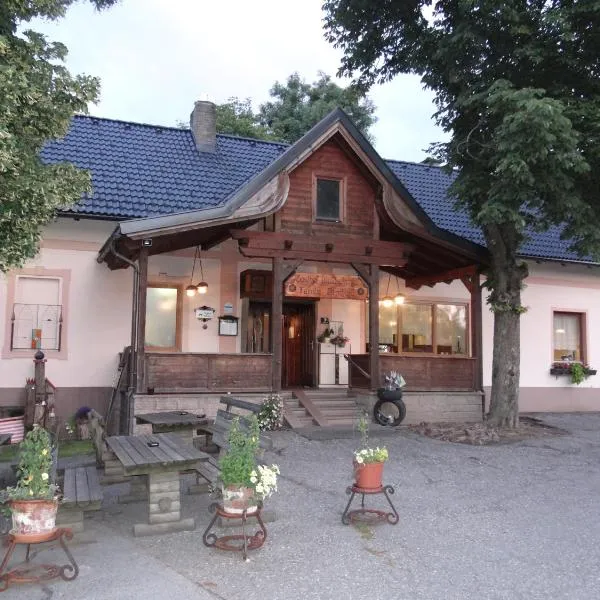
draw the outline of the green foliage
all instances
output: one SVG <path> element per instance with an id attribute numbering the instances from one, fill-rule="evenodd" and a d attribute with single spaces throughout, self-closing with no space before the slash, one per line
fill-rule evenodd
<path id="1" fill-rule="evenodd" d="M 68 51 L 63 44 L 50 42 L 42 35 L 28 29 L 18 34 L 16 29 L 35 17 L 56 19 L 64 15 L 72 0 L 3 0 L 0 6 L 0 125 L 0 273 L 19 266 L 37 254 L 41 227 L 53 218 L 58 209 L 67 207 L 80 199 L 83 193 L 91 191 L 89 174 L 66 163 L 45 166 L 38 155 L 46 141 L 63 137 L 75 112 L 87 112 L 87 104 L 97 99 L 100 81 L 90 76 L 72 76 L 63 65 Z M 98 9 L 113 5 L 116 0 L 91 0 Z"/>
<path id="2" fill-rule="evenodd" d="M 281 395 L 277 394 L 270 394 L 266 396 L 261 404 L 260 410 L 257 416 L 258 425 L 261 431 L 268 431 L 281 429 L 283 425 L 283 399 Z"/>
<path id="3" fill-rule="evenodd" d="M 275 139 L 266 127 L 259 122 L 258 117 L 253 111 L 250 99 L 241 100 L 236 97 L 232 97 L 224 104 L 217 105 L 216 110 L 216 128 L 219 133 L 263 140 L 271 140 Z"/>
<path id="4" fill-rule="evenodd" d="M 343 88 L 332 81 L 330 76 L 320 72 L 317 80 L 310 85 L 296 73 L 289 76 L 285 84 L 276 82 L 270 91 L 271 101 L 265 103 L 260 106 L 259 117 L 260 123 L 267 128 L 275 139 L 291 143 L 296 141 L 331 111 L 338 107 L 343 109 L 367 138 L 372 139 L 369 134 L 369 128 L 376 122 L 374 104 L 359 87 L 353 86 Z"/>
<path id="5" fill-rule="evenodd" d="M 51 479 L 52 465 L 52 443 L 50 435 L 46 430 L 38 426 L 34 426 L 33 430 L 27 433 L 20 447 L 20 457 L 18 469 L 18 481 L 16 486 L 6 490 L 7 497 L 12 500 L 23 499 L 53 499 L 57 493 L 57 487 Z"/>
<path id="6" fill-rule="evenodd" d="M 296 73 L 292 73 L 285 83 L 276 82 L 270 90 L 271 100 L 261 105 L 255 113 L 250 99 L 241 100 L 236 97 L 229 98 L 228 102 L 218 105 L 216 109 L 216 126 L 219 133 L 259 139 L 292 143 L 296 141 L 332 110 L 339 107 L 347 113 L 362 132 L 370 139 L 369 128 L 376 122 L 374 104 L 359 88 L 353 87 L 343 88 L 332 81 L 330 76 L 320 72 L 318 78 L 312 85 L 306 82 Z"/>
<path id="7" fill-rule="evenodd" d="M 239 417 L 234 417 L 228 436 L 228 449 L 218 462 L 221 472 L 220 479 L 225 487 L 232 485 L 237 486 L 252 487 L 251 476 L 257 465 L 257 457 L 259 450 L 259 425 L 255 415 L 250 418 L 250 428 L 246 432 L 242 429 Z"/>
<path id="8" fill-rule="evenodd" d="M 587 377 L 586 371 L 583 365 L 579 363 L 573 363 L 570 368 L 571 372 L 571 380 L 573 384 L 580 385 Z"/>

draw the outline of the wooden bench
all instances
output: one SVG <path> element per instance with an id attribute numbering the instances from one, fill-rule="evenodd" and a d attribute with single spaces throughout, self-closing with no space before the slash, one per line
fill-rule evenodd
<path id="1" fill-rule="evenodd" d="M 81 532 L 84 528 L 84 512 L 100 509 L 103 495 L 97 471 L 95 466 L 66 468 L 64 473 L 63 490 L 63 499 L 60 505 L 56 523 L 66 527 L 70 527 L 74 532 Z"/>

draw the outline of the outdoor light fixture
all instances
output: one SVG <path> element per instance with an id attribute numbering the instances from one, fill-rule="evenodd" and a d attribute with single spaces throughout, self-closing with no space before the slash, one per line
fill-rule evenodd
<path id="1" fill-rule="evenodd" d="M 206 294 L 208 290 L 208 285 L 204 279 L 200 245 L 197 248 L 199 260 L 201 275 L 201 281 L 197 285 L 197 290 L 199 294 Z"/>
<path id="2" fill-rule="evenodd" d="M 391 276 L 388 272 L 388 280 L 387 284 L 386 293 L 384 297 L 382 298 L 381 303 L 385 308 L 389 308 L 393 306 L 394 304 L 394 300 L 389 294 L 389 288 Z"/>
<path id="3" fill-rule="evenodd" d="M 400 305 L 404 304 L 405 300 L 405 298 L 404 294 L 400 293 L 399 293 L 394 297 L 394 301 L 396 305 Z"/>
<path id="4" fill-rule="evenodd" d="M 192 271 L 190 279 L 190 284 L 186 288 L 186 295 L 189 297 L 194 297 L 197 291 L 197 286 L 193 285 L 193 280 L 196 262 L 198 257 L 199 249 L 200 248 L 196 247 L 195 251 Z"/>
<path id="5" fill-rule="evenodd" d="M 186 288 L 186 295 L 189 297 L 193 297 L 196 293 L 196 287 L 193 285 L 188 285 Z"/>

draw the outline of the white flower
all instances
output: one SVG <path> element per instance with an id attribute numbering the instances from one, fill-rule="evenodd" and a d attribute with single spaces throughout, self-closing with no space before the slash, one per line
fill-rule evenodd
<path id="1" fill-rule="evenodd" d="M 356 461 L 360 464 L 364 463 L 363 462 L 363 457 L 359 455 L 357 456 L 356 457 Z"/>
<path id="2" fill-rule="evenodd" d="M 49 473 L 43 473 L 42 472 L 41 477 L 43 481 L 47 481 L 49 477 L 48 474 Z"/>

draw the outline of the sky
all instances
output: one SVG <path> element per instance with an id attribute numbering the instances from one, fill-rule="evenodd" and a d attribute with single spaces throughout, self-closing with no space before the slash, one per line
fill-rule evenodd
<path id="1" fill-rule="evenodd" d="M 69 49 L 67 65 L 71 73 L 84 73 L 100 77 L 102 88 L 99 104 L 90 107 L 90 113 L 96 116 L 169 126 L 188 120 L 194 101 L 206 96 L 218 104 L 233 96 L 251 99 L 255 107 L 269 98 L 268 92 L 275 81 L 284 81 L 295 70 L 308 81 L 315 81 L 319 70 L 334 76 L 340 65 L 341 53 L 323 39 L 321 0 L 231 0 L 216 2 L 205 0 L 121 0 L 120 4 L 99 13 L 88 2 L 72 5 L 64 19 L 53 22 L 32 21 L 30 27 L 47 35 L 49 39 L 63 42 Z M 422 161 L 430 143 L 446 140 L 446 136 L 434 123 L 432 116 L 435 111 L 432 93 L 423 90 L 418 78 L 413 76 L 399 76 L 393 81 L 373 88 L 370 94 L 377 108 L 378 121 L 371 130 L 375 138 L 375 148 L 383 158 L 413 161 Z M 347 85 L 349 80 L 336 80 L 340 85 Z"/>

